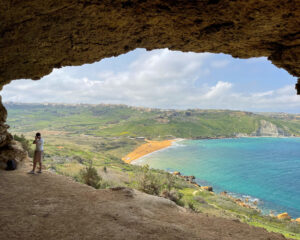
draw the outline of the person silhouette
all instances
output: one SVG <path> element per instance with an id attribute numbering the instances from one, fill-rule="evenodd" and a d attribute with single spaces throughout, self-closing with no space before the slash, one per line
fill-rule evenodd
<path id="1" fill-rule="evenodd" d="M 35 174 L 35 168 L 36 170 L 37 161 L 39 164 L 39 169 L 37 173 L 42 173 L 42 163 L 43 155 L 44 147 L 43 149 L 44 142 L 43 138 L 42 138 L 40 133 L 38 131 L 35 136 L 35 140 L 33 142 L 36 146 L 33 159 L 33 169 L 28 173 L 33 174 Z"/>

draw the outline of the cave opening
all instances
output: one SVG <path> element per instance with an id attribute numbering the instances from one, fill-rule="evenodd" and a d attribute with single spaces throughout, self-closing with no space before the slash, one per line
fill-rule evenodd
<path id="1" fill-rule="evenodd" d="M 56 69 L 49 75 L 37 81 L 25 80 L 17 80 L 4 87 L 2 91 L 4 105 L 8 111 L 8 123 L 15 140 L 31 140 L 36 132 L 41 132 L 46 143 L 45 148 L 44 165 L 51 171 L 76 178 L 83 167 L 92 162 L 108 182 L 107 186 L 114 187 L 129 181 L 127 177 L 122 175 L 121 180 L 115 177 L 104 175 L 102 167 L 109 171 L 117 163 L 118 167 L 123 166 L 118 159 L 122 159 L 126 162 L 136 161 L 133 150 L 149 141 L 153 144 L 167 144 L 177 138 L 197 140 L 204 139 L 232 139 L 234 144 L 243 144 L 250 137 L 300 137 L 299 97 L 294 92 L 294 78 L 284 70 L 276 67 L 265 58 L 237 59 L 224 54 L 182 52 L 163 49 L 149 51 L 138 49 L 121 56 L 105 59 L 99 62 L 78 67 L 67 67 Z M 227 189 L 238 192 L 229 186 L 220 187 L 207 175 L 204 181 L 200 179 L 197 184 L 213 186 L 215 191 Z M 255 202 L 267 212 L 272 205 L 265 195 L 259 195 L 266 203 Z M 298 217 L 298 208 L 291 208 L 292 217 Z M 281 154 L 277 147 L 270 150 L 274 155 Z M 270 162 L 269 169 L 276 169 L 276 165 Z M 32 149 L 28 147 L 29 155 L 33 157 Z M 290 147 L 294 144 L 295 138 L 291 139 Z M 272 191 L 271 185 L 264 192 Z M 277 145 L 271 139 L 269 145 Z M 220 173 L 226 170 L 226 166 L 223 166 Z M 14 155 L 18 152 L 13 148 Z M 226 153 L 221 156 L 226 159 Z M 192 174 L 198 177 L 197 172 Z M 207 156 L 212 157 L 208 151 Z M 174 171 L 174 166 L 169 168 Z M 248 159 L 243 155 L 242 159 Z M 239 196 L 244 202 L 243 196 Z M 239 149 L 233 151 L 238 153 Z"/>
<path id="2" fill-rule="evenodd" d="M 76 67 L 65 67 L 58 69 L 54 69 L 52 73 L 38 81 L 22 80 L 16 80 L 5 86 L 2 91 L 3 101 L 8 110 L 8 124 L 13 134 L 25 134 L 26 137 L 31 138 L 35 131 L 48 133 L 50 141 L 55 141 L 60 132 L 65 136 L 65 132 L 76 130 L 68 126 L 68 117 L 73 118 L 76 111 L 80 115 L 75 106 L 91 106 L 99 104 L 103 107 L 112 104 L 149 109 L 162 111 L 161 116 L 154 120 L 162 125 L 171 121 L 164 112 L 185 111 L 186 116 L 190 115 L 190 110 L 197 109 L 209 109 L 213 111 L 221 111 L 232 110 L 233 114 L 257 112 L 268 112 L 269 116 L 276 115 L 277 118 L 296 118 L 300 107 L 299 98 L 294 91 L 295 78 L 284 70 L 276 67 L 265 58 L 237 59 L 225 54 L 200 53 L 173 51 L 166 49 L 160 49 L 149 51 L 138 49 L 117 57 L 107 58 L 95 63 Z M 127 114 L 121 115 L 121 119 L 114 119 L 96 123 L 86 118 L 79 119 L 78 130 L 81 134 L 92 135 L 93 131 L 108 127 L 113 128 L 131 117 Z M 126 129 L 122 129 L 123 135 L 129 137 L 155 138 L 155 136 L 140 132 L 129 133 Z M 202 134 L 192 135 L 193 129 L 187 128 L 184 137 L 198 138 L 205 137 L 213 137 L 213 135 Z M 280 127 L 276 134 L 284 136 L 299 134 L 294 129 L 290 132 Z M 176 136 L 176 132 L 158 133 L 159 139 L 163 139 Z M 64 104 L 74 105 L 75 111 L 69 109 L 65 115 L 62 109 Z M 55 118 L 61 117 L 63 124 L 51 123 L 51 112 Z M 45 107 L 45 109 L 34 110 L 34 105 Z M 221 132 L 215 136 L 221 137 L 229 133 Z M 114 139 L 117 135 L 105 135 Z M 258 123 L 268 127 L 267 123 Z M 33 119 L 29 111 L 33 111 Z M 87 128 L 85 133 L 83 127 Z M 237 133 L 232 131 L 231 135 Z M 54 109 L 59 107 L 59 111 Z M 46 112 L 50 110 L 50 115 Z"/>

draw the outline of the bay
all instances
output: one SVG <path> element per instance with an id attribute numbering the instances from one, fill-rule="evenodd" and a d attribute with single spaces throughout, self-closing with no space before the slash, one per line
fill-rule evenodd
<path id="1" fill-rule="evenodd" d="M 252 201 L 258 200 L 258 206 L 267 215 L 271 209 L 276 213 L 287 212 L 294 218 L 300 217 L 300 138 L 234 138 L 232 139 L 192 140 L 187 140 L 176 142 L 173 146 L 147 155 L 139 159 L 135 164 L 147 164 L 151 167 L 168 171 L 179 171 L 184 175 L 194 175 L 197 182 L 201 185 L 209 185 L 213 186 L 215 192 L 228 191 L 232 196 L 243 198 L 248 198 Z"/>

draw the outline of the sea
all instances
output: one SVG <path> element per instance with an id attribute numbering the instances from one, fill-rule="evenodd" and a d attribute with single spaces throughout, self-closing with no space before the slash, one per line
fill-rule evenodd
<path id="1" fill-rule="evenodd" d="M 218 193 L 226 190 L 232 196 L 244 199 L 249 198 L 252 202 L 257 201 L 259 207 L 265 215 L 271 212 L 275 214 L 284 212 L 288 212 L 291 217 L 296 218 L 300 218 L 300 138 L 277 138 L 260 137 L 256 138 L 245 138 L 194 140 L 186 140 L 175 142 L 172 146 L 147 155 L 133 162 L 140 165 L 148 164 L 151 168 L 162 169 L 170 172 L 179 171 L 184 175 L 195 175 L 197 183 L 203 186 L 213 186 L 214 191 Z"/>

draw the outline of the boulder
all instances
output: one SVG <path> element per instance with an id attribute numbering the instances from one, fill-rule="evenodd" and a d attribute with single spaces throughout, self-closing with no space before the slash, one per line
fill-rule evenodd
<path id="1" fill-rule="evenodd" d="M 285 213 L 278 214 L 277 217 L 279 219 L 286 220 L 290 220 L 291 218 L 287 212 L 283 212 Z"/>
<path id="2" fill-rule="evenodd" d="M 22 146 L 19 142 L 13 141 L 8 145 L 6 146 L 1 148 L 0 153 L 0 169 L 5 169 L 7 166 L 7 161 L 10 160 L 15 160 L 17 164 L 17 168 L 18 167 L 24 162 L 24 160 L 28 158 L 27 152 L 23 150 Z"/>
<path id="3" fill-rule="evenodd" d="M 202 186 L 201 189 L 208 191 L 213 192 L 213 187 L 211 186 Z"/>

